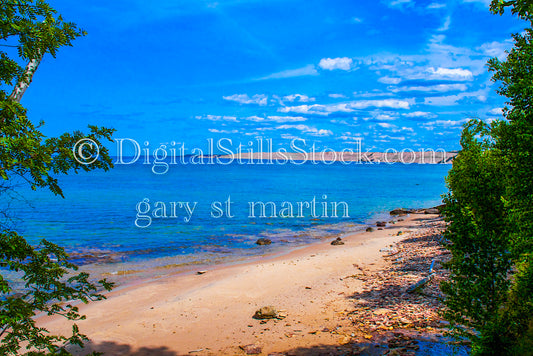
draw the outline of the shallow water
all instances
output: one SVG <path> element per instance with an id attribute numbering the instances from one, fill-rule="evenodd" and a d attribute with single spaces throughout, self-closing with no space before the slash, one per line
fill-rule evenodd
<path id="1" fill-rule="evenodd" d="M 166 175 L 152 174 L 150 167 L 140 164 L 118 166 L 107 172 L 93 172 L 61 177 L 65 200 L 46 191 L 22 190 L 22 194 L 32 205 L 22 200 L 10 201 L 10 210 L 15 217 L 15 228 L 31 242 L 36 243 L 43 238 L 65 247 L 76 263 L 104 266 L 111 272 L 154 267 L 181 266 L 202 262 L 217 263 L 274 252 L 289 246 L 303 245 L 327 236 L 336 236 L 360 230 L 366 223 L 379 219 L 388 219 L 388 211 L 398 207 L 426 207 L 438 205 L 445 190 L 444 178 L 451 165 L 358 164 L 248 165 L 234 163 L 230 165 L 174 165 Z M 250 202 L 273 202 L 265 211 L 269 217 L 259 218 L 260 210 L 256 205 L 255 217 L 250 216 Z M 272 239 L 273 245 L 258 247 L 254 242 L 261 237 Z M 291 207 L 293 217 L 279 217 L 288 214 L 288 208 L 281 215 L 279 209 Z M 332 203 L 338 204 L 338 217 L 333 217 Z M 166 208 L 166 218 L 155 218 L 153 214 L 162 215 L 162 205 Z M 270 217 L 270 206 L 276 205 L 276 217 Z M 349 217 L 342 216 L 345 205 Z M 314 198 L 316 211 L 310 210 Z M 230 198 L 230 212 L 226 210 Z M 222 211 L 226 216 L 217 217 Z"/>

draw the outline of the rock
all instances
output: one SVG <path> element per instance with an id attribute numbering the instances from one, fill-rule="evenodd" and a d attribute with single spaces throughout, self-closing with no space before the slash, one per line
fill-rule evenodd
<path id="1" fill-rule="evenodd" d="M 390 210 L 390 215 L 404 215 L 408 214 L 412 212 L 412 209 L 398 208 L 391 211 Z"/>
<path id="2" fill-rule="evenodd" d="M 371 227 L 368 227 L 366 230 L 366 232 L 372 232 L 375 230 Z"/>
<path id="3" fill-rule="evenodd" d="M 202 271 L 197 271 L 197 274 L 200 275 L 207 273 L 207 271 L 205 270 L 200 270 Z"/>
<path id="4" fill-rule="evenodd" d="M 440 210 L 436 208 L 429 208 L 424 210 L 424 214 L 440 214 Z"/>
<path id="5" fill-rule="evenodd" d="M 269 239 L 265 238 L 259 238 L 256 242 L 257 245 L 269 245 L 273 242 Z"/>
<path id="6" fill-rule="evenodd" d="M 337 239 L 331 242 L 331 245 L 344 245 L 344 243 L 340 237 L 337 237 Z"/>
<path id="7" fill-rule="evenodd" d="M 273 319 L 278 317 L 278 314 L 276 309 L 272 306 L 265 306 L 256 311 L 253 317 L 255 319 Z"/>
<path id="8" fill-rule="evenodd" d="M 378 308 L 380 309 L 376 309 L 374 312 L 375 315 L 384 315 L 388 314 L 392 312 L 392 310 L 385 308 Z"/>
<path id="9" fill-rule="evenodd" d="M 261 354 L 262 350 L 263 349 L 259 346 L 253 344 L 249 344 L 249 345 L 240 346 L 241 349 L 248 355 L 252 355 Z"/>
<path id="10" fill-rule="evenodd" d="M 386 226 L 386 222 L 381 221 L 377 221 L 379 222 L 376 222 L 376 226 L 379 227 L 384 227 Z"/>

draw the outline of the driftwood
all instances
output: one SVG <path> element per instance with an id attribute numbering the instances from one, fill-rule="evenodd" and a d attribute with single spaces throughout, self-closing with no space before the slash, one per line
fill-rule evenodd
<path id="1" fill-rule="evenodd" d="M 382 256 L 385 258 L 388 258 L 396 255 L 401 251 L 399 250 L 392 252 L 387 255 Z"/>
<path id="2" fill-rule="evenodd" d="M 430 281 L 431 281 L 435 274 L 433 270 L 435 262 L 435 258 L 430 265 L 429 274 L 427 277 L 423 278 L 414 284 L 412 285 L 407 289 L 407 293 L 412 293 L 417 291 Z"/>

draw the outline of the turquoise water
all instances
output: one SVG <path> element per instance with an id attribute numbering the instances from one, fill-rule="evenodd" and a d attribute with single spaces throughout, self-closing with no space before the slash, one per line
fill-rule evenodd
<path id="1" fill-rule="evenodd" d="M 325 236 L 334 236 L 361 229 L 364 224 L 387 215 L 389 210 L 399 207 L 426 207 L 438 205 L 445 190 L 444 178 L 451 165 L 353 164 L 254 165 L 233 164 L 229 165 L 173 165 L 166 175 L 153 174 L 150 166 L 140 164 L 118 166 L 107 172 L 98 171 L 62 177 L 60 181 L 66 198 L 54 197 L 50 192 L 24 190 L 22 194 L 32 205 L 20 200 L 10 203 L 16 229 L 34 244 L 43 238 L 59 244 L 72 253 L 74 261 L 80 264 L 146 263 L 151 261 L 157 265 L 194 263 L 200 261 L 216 261 L 260 254 L 287 246 L 307 244 Z M 250 217 L 249 202 L 274 202 L 278 209 L 292 205 L 294 217 Z M 137 204 L 147 198 L 150 210 L 151 224 L 144 228 L 136 227 Z M 158 200 L 165 205 L 167 218 L 155 218 L 151 215 Z M 215 218 L 225 209 L 224 203 L 230 196 L 232 217 L 224 216 Z M 270 247 L 259 247 L 254 242 L 260 237 L 266 237 L 274 241 Z M 317 206 L 315 214 L 303 203 L 300 215 L 298 202 L 308 202 L 314 198 Z M 178 202 L 189 202 L 190 207 L 197 203 L 191 216 Z M 332 217 L 331 202 L 338 202 L 338 218 Z M 145 226 L 150 220 L 145 218 L 137 220 L 138 225 Z M 344 207 L 340 202 L 346 202 L 349 217 L 343 217 Z M 221 202 L 219 211 L 210 205 L 215 201 Z M 322 210 L 322 202 L 328 203 L 328 210 Z M 160 208 L 156 216 L 164 214 Z"/>

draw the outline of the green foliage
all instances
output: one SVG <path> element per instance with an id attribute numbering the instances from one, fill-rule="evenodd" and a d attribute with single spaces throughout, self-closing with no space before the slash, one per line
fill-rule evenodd
<path id="1" fill-rule="evenodd" d="M 447 204 L 445 214 L 450 223 L 446 233 L 452 258 L 448 264 L 451 274 L 450 280 L 441 286 L 447 297 L 445 302 L 448 308 L 444 316 L 451 322 L 453 334 L 469 337 L 473 342 L 472 353 L 479 355 L 533 355 L 533 30 L 529 28 L 522 34 L 513 34 L 514 46 L 504 62 L 494 58 L 489 61 L 489 71 L 493 72 L 493 80 L 499 84 L 498 93 L 508 98 L 504 112 L 505 119 L 494 122 L 490 127 L 478 121 L 472 121 L 466 126 L 461 139 L 462 149 L 454 163 L 447 180 L 450 192 L 445 198 Z M 508 7 L 520 18 L 533 23 L 533 1 L 527 0 L 508 1 L 494 0 L 491 5 L 491 12 L 503 14 Z"/>
<path id="2" fill-rule="evenodd" d="M 93 300 L 100 300 L 105 297 L 98 293 L 97 286 L 88 281 L 88 274 L 84 273 L 68 276 L 69 270 L 77 270 L 76 266 L 68 262 L 68 256 L 62 248 L 43 240 L 40 246 L 32 247 L 20 236 L 13 231 L 2 235 L 0 242 L 0 266 L 13 271 L 22 272 L 25 288 L 21 293 L 14 295 L 9 294 L 11 289 L 7 280 L 0 276 L 0 291 L 4 296 L 0 302 L 0 329 L 5 335 L 0 346 L 0 354 L 17 354 L 20 349 L 20 342 L 27 342 L 33 349 L 46 350 L 57 353 L 61 348 L 55 345 L 59 342 L 66 342 L 77 345 L 82 346 L 85 337 L 79 333 L 77 326 L 73 324 L 73 332 L 70 337 L 49 335 L 45 329 L 37 327 L 33 318 L 36 311 L 43 312 L 49 315 L 61 315 L 71 320 L 80 320 L 85 318 L 78 313 L 78 309 L 74 304 L 75 299 L 86 303 Z M 110 290 L 111 285 L 102 279 L 99 283 L 103 289 Z"/>
<path id="3" fill-rule="evenodd" d="M 451 192 L 444 198 L 446 219 L 450 222 L 445 235 L 449 243 L 447 247 L 452 253 L 452 258 L 447 265 L 451 273 L 450 280 L 442 284 L 441 288 L 447 297 L 445 303 L 448 308 L 444 315 L 454 328 L 453 333 L 457 336 L 466 336 L 476 343 L 481 343 L 481 338 L 497 324 L 497 313 L 505 298 L 509 283 L 508 276 L 511 265 L 505 228 L 506 215 L 502 198 L 504 173 L 500 167 L 500 158 L 489 135 L 491 128 L 482 122 L 473 119 L 464 129 L 461 141 L 462 149 L 454 161 L 453 166 L 446 181 Z"/>
<path id="4" fill-rule="evenodd" d="M 114 130 L 90 126 L 87 135 L 80 132 L 66 133 L 58 137 L 45 137 L 39 129 L 42 124 L 35 126 L 27 116 L 26 110 L 20 103 L 20 98 L 31 81 L 39 63 L 46 54 L 56 55 L 59 48 L 68 45 L 77 37 L 85 34 L 72 23 L 64 22 L 61 16 L 42 0 L 1 0 L 0 5 L 0 38 L 9 46 L 16 46 L 16 56 L 0 50 L 0 196 L 13 189 L 13 180 L 24 180 L 34 189 L 45 188 L 57 195 L 64 196 L 56 178 L 60 175 L 113 167 L 108 152 L 100 143 L 104 140 L 110 140 Z M 102 291 L 111 289 L 112 285 L 105 280 L 92 282 L 86 273 L 75 273 L 78 267 L 68 262 L 68 256 L 62 248 L 44 240 L 37 246 L 30 246 L 24 238 L 0 222 L 0 345 L 0 355 L 21 354 L 23 347 L 31 354 L 68 354 L 64 347 L 69 344 L 82 346 L 86 337 L 79 332 L 78 328 L 74 323 L 71 336 L 51 336 L 47 330 L 36 325 L 34 318 L 39 313 L 63 316 L 70 320 L 80 320 L 85 317 L 80 315 L 76 303 L 103 299 Z M 91 138 L 100 148 L 100 155 L 92 164 L 84 164 L 76 160 L 73 152 L 76 142 L 83 138 Z M 7 271 L 18 274 L 24 283 L 24 290 L 13 291 L 13 281 L 4 276 Z"/>

